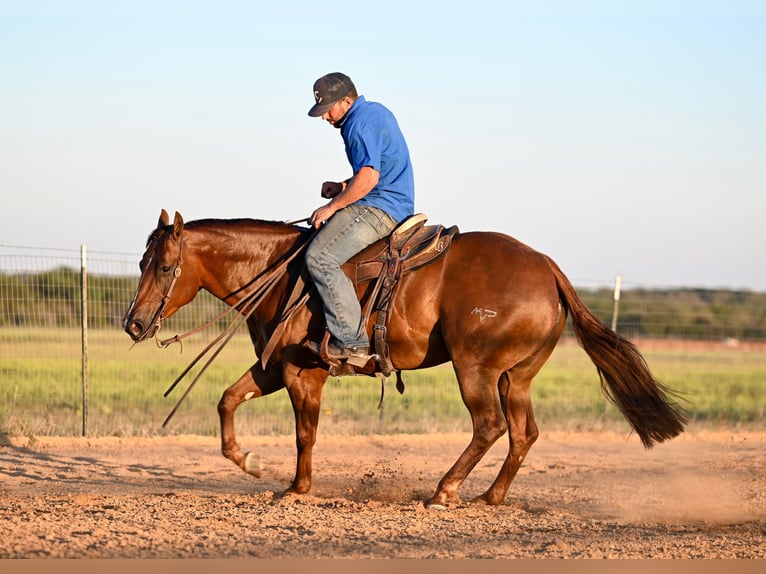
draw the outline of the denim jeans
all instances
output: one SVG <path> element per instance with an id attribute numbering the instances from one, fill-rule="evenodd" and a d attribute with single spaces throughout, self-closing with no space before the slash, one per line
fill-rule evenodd
<path id="1" fill-rule="evenodd" d="M 355 287 L 352 282 L 341 269 L 341 265 L 369 245 L 391 233 L 397 222 L 384 211 L 375 207 L 353 204 L 336 212 L 320 229 L 308 247 L 305 257 L 308 272 L 312 279 L 323 302 L 326 322 L 335 344 L 341 347 L 369 346 L 369 340 L 363 320 L 361 309 Z"/>

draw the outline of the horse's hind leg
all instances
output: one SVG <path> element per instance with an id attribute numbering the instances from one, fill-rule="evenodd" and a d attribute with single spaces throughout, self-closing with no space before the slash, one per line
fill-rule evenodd
<path id="1" fill-rule="evenodd" d="M 264 372 L 258 362 L 241 376 L 239 380 L 227 389 L 223 394 L 218 405 L 221 433 L 222 452 L 224 456 L 245 471 L 254 476 L 260 477 L 261 470 L 259 458 L 253 453 L 243 454 L 236 440 L 234 426 L 234 412 L 245 401 L 270 394 L 284 386 L 280 368 L 269 367 Z"/>
<path id="2" fill-rule="evenodd" d="M 482 495 L 476 498 L 473 502 L 497 505 L 504 501 L 511 484 L 530 449 L 538 437 L 538 429 L 535 421 L 530 394 L 532 381 L 551 355 L 566 324 L 560 303 L 556 308 L 557 315 L 551 315 L 555 318 L 548 335 L 538 349 L 512 368 L 502 373 L 498 381 L 498 389 L 509 432 L 509 451 L 498 475 L 489 489 Z"/>
<path id="3" fill-rule="evenodd" d="M 527 378 L 516 380 L 511 376 L 512 371 L 503 373 L 499 384 L 501 397 L 505 402 L 505 410 L 508 422 L 510 447 L 509 452 L 497 477 L 489 489 L 482 495 L 473 502 L 495 505 L 501 504 L 505 499 L 510 486 L 528 452 L 538 436 L 538 429 L 534 417 L 530 396 L 531 378 Z"/>
<path id="4" fill-rule="evenodd" d="M 488 381 L 498 381 L 499 373 L 483 371 L 475 367 L 471 369 L 461 369 L 455 368 L 459 382 L 463 400 L 472 418 L 473 434 L 470 443 L 451 468 L 440 481 L 434 494 L 425 504 L 430 508 L 445 507 L 449 501 L 459 501 L 458 490 L 467 476 L 500 436 L 506 432 L 507 425 L 499 399 L 497 385 Z"/>

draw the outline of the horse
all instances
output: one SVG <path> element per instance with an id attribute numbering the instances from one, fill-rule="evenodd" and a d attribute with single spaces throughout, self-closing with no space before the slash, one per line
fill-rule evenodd
<path id="1" fill-rule="evenodd" d="M 678 394 L 656 379 L 635 344 L 600 322 L 587 307 L 558 265 L 548 256 L 501 232 L 458 232 L 443 257 L 399 278 L 391 308 L 387 331 L 390 360 L 397 371 L 423 369 L 451 361 L 463 402 L 473 423 L 470 442 L 425 501 L 426 508 L 442 508 L 463 502 L 458 491 L 468 475 L 500 437 L 508 433 L 509 450 L 493 483 L 472 504 L 502 505 L 512 482 L 539 433 L 530 397 L 532 380 L 548 360 L 570 318 L 577 341 L 595 365 L 605 397 L 615 404 L 647 449 L 682 433 L 688 420 L 677 402 Z M 294 256 L 310 238 L 313 230 L 290 223 L 249 219 L 207 219 L 185 222 L 177 211 L 172 222 L 163 208 L 156 227 L 150 234 L 139 266 L 141 274 L 135 294 L 124 317 L 123 328 L 135 343 L 154 337 L 164 321 L 205 290 L 245 317 L 257 360 L 222 395 L 218 405 L 222 455 L 256 478 L 262 474 L 257 453 L 243 453 L 234 433 L 234 412 L 243 402 L 286 389 L 294 410 L 297 458 L 294 478 L 284 494 L 302 495 L 311 491 L 313 447 L 316 443 L 322 388 L 333 367 L 306 347 L 307 342 L 320 340 L 326 330 L 322 306 L 314 290 L 303 305 L 291 304 L 291 291 L 304 270 L 303 258 Z M 270 282 L 255 302 L 247 293 L 266 276 Z M 345 264 L 347 268 L 381 247 L 376 243 Z M 260 356 L 272 339 L 269 361 Z M 370 289 L 359 285 L 360 299 Z M 362 374 L 376 374 L 376 368 Z"/>

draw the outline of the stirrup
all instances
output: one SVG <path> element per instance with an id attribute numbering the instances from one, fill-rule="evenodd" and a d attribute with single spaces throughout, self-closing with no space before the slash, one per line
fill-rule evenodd
<path id="1" fill-rule="evenodd" d="M 377 359 L 377 355 L 366 352 L 356 352 L 351 349 L 340 348 L 329 341 L 330 337 L 329 331 L 325 331 L 325 334 L 321 342 L 309 341 L 305 346 L 320 357 L 323 361 L 332 366 L 340 367 L 344 361 L 350 365 L 359 368 L 364 368 L 371 359 Z"/>

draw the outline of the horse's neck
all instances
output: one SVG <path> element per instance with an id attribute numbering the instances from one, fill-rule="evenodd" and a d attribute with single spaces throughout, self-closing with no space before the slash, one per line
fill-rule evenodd
<path id="1" fill-rule="evenodd" d="M 272 228 L 262 232 L 256 224 L 229 229 L 204 232 L 200 229 L 195 240 L 201 266 L 204 270 L 201 274 L 201 287 L 217 298 L 230 305 L 236 305 L 251 294 L 271 274 L 271 270 L 278 266 L 280 260 L 294 247 L 299 236 L 293 231 L 275 232 Z"/>

